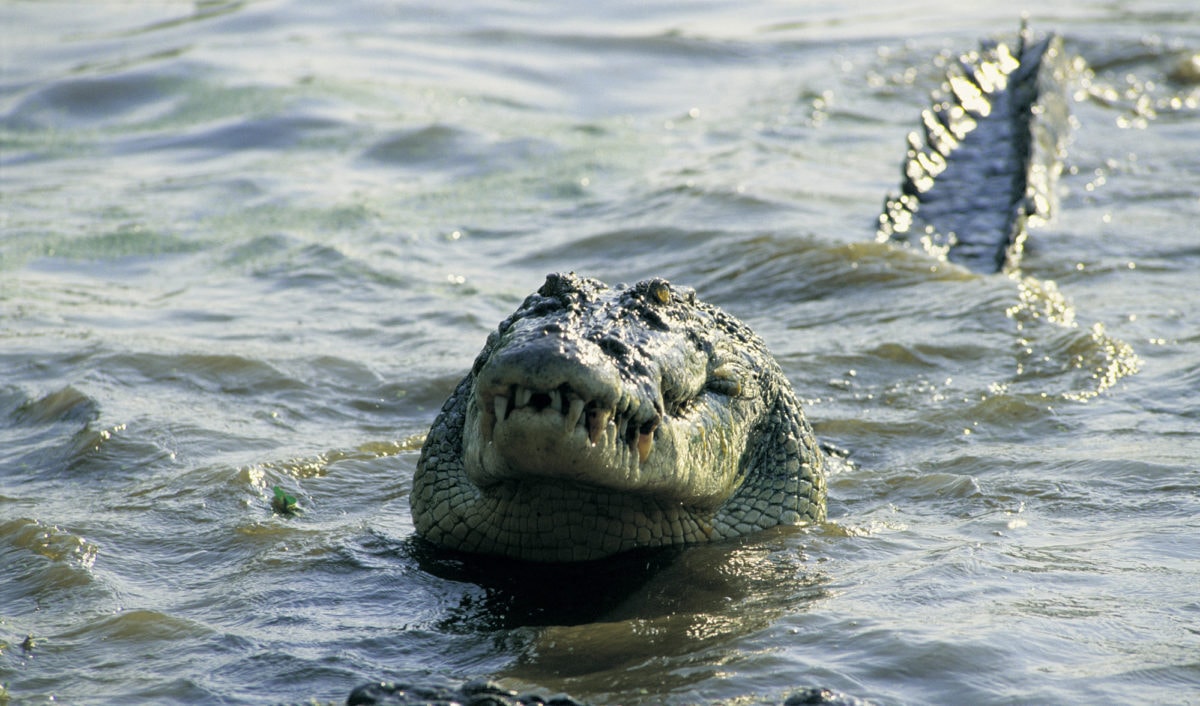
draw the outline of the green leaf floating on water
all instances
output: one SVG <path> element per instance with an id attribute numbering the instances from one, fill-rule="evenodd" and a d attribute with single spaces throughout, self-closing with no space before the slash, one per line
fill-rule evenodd
<path id="1" fill-rule="evenodd" d="M 283 490 L 279 485 L 273 486 L 273 497 L 271 503 L 272 509 L 279 514 L 289 516 L 296 514 L 300 511 L 297 499 Z"/>

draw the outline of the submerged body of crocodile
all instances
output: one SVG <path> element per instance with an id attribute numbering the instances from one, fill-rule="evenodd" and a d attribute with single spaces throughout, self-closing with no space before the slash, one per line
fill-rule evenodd
<path id="1" fill-rule="evenodd" d="M 423 448 L 411 496 L 415 524 L 420 535 L 443 547 L 541 561 L 588 560 L 640 547 L 657 547 L 731 537 L 777 525 L 824 519 L 823 457 L 788 381 L 759 338 L 738 320 L 695 298 L 694 292 L 657 279 L 615 289 L 595 280 L 569 274 L 552 276 L 498 327 L 437 418 Z"/>
<path id="2" fill-rule="evenodd" d="M 661 279 L 621 289 L 572 275 L 554 275 L 493 333 L 468 374 L 447 401 L 425 441 L 411 496 L 416 531 L 433 543 L 447 548 L 539 561 L 588 560 L 640 547 L 655 547 L 731 537 L 772 526 L 823 520 L 825 493 L 822 455 L 791 387 L 759 338 L 735 319 Z M 880 240 L 918 244 L 933 255 L 981 272 L 1016 269 L 1030 219 L 1047 214 L 1066 124 L 1065 107 L 1049 87 L 1056 78 L 1059 41 L 1053 36 L 1033 43 L 1024 30 L 1015 51 L 998 42 L 963 60 L 950 73 L 938 103 L 924 114 L 925 139 L 911 135 L 901 196 L 887 200 L 877 233 Z"/>

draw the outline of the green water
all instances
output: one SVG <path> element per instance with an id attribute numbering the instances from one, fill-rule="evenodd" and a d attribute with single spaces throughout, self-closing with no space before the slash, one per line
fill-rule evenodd
<path id="1" fill-rule="evenodd" d="M 992 3 L 859 3 L 402 4 L 365 2 L 0 3 L 0 703 L 261 703 L 343 698 L 355 685 L 380 678 L 454 682 L 485 675 L 514 688 L 566 692 L 598 704 L 775 703 L 800 686 L 825 686 L 882 704 L 1197 703 L 1200 686 L 1200 510 L 1200 75 L 1200 21 L 1189 1 L 1046 3 L 1029 16 L 1034 28 L 1061 32 L 1075 68 L 1066 85 L 1074 121 L 1055 218 L 1034 233 L 1019 277 L 979 276 L 871 240 L 883 196 L 896 190 L 905 140 L 951 57 L 1018 25 L 1017 10 Z M 494 325 L 554 270 L 573 270 L 615 283 L 665 275 L 750 323 L 776 352 L 822 438 L 852 451 L 830 478 L 829 523 L 607 567 L 602 580 L 585 572 L 508 573 L 433 556 L 413 540 L 407 497 L 423 433 Z M 302 511 L 290 518 L 271 512 L 275 485 L 295 497 Z"/>

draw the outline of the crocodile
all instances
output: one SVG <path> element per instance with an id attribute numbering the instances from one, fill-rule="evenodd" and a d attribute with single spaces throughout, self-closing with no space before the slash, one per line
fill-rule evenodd
<path id="1" fill-rule="evenodd" d="M 441 547 L 535 561 L 590 561 L 637 548 L 660 547 L 734 537 L 777 525 L 822 521 L 825 511 L 824 457 L 789 382 L 761 339 L 740 321 L 696 297 L 694 290 L 657 278 L 614 288 L 594 279 L 568 273 L 548 275 L 543 285 L 493 331 L 471 369 L 443 407 L 425 441 L 413 483 L 412 508 L 417 533 Z"/>
<path id="2" fill-rule="evenodd" d="M 825 517 L 825 458 L 791 386 L 762 340 L 743 323 L 697 298 L 694 291 L 657 278 L 615 288 L 588 277 L 555 273 L 489 336 L 474 365 L 447 400 L 426 438 L 414 479 L 410 505 L 418 534 L 439 547 L 541 562 L 594 560 L 633 549 L 659 547 L 731 538 L 774 526 L 821 522 Z M 1054 83 L 1061 80 L 1061 43 L 1054 34 L 1035 41 L 1023 26 L 1015 48 L 994 41 L 952 66 L 932 108 L 923 113 L 924 136 L 910 134 L 900 196 L 887 198 L 877 224 L 877 240 L 921 247 L 929 254 L 979 272 L 1015 272 L 1031 224 L 1049 216 L 1067 119 Z"/>

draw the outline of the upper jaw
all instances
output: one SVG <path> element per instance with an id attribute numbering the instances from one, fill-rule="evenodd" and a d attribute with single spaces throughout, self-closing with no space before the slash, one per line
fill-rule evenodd
<path id="1" fill-rule="evenodd" d="M 562 443 L 588 444 L 591 448 L 606 447 L 615 459 L 626 455 L 617 452 L 619 444 L 626 446 L 630 459 L 636 456 L 638 464 L 645 464 L 653 450 L 655 433 L 663 419 L 654 404 L 627 393 L 591 395 L 566 383 L 551 387 L 528 382 L 524 384 L 515 382 L 507 384 L 494 384 L 477 392 L 476 401 L 479 434 L 486 445 L 496 443 L 498 429 L 502 442 L 511 441 L 513 426 L 537 427 L 546 436 L 562 436 Z"/>
<path id="2" fill-rule="evenodd" d="M 609 407 L 584 399 L 569 388 L 544 391 L 521 386 L 504 389 L 487 388 L 477 391 L 468 405 L 463 460 L 467 479 L 485 495 L 502 486 L 557 483 L 603 488 L 630 497 L 648 497 L 696 509 L 714 509 L 732 493 L 740 475 L 739 465 L 751 421 L 727 406 L 699 403 L 680 416 L 659 413 L 652 404 L 621 396 Z M 613 512 L 611 507 L 597 512 Z"/>
<path id="3" fill-rule="evenodd" d="M 587 336 L 547 332 L 542 326 L 515 329 L 491 354 L 476 375 L 473 399 L 468 409 L 466 463 L 470 480 L 482 488 L 500 481 L 540 476 L 627 488 L 637 484 L 654 454 L 656 437 L 660 434 L 664 408 L 653 360 L 646 360 L 642 374 L 632 377 L 621 372 L 628 361 L 615 359 Z"/>

